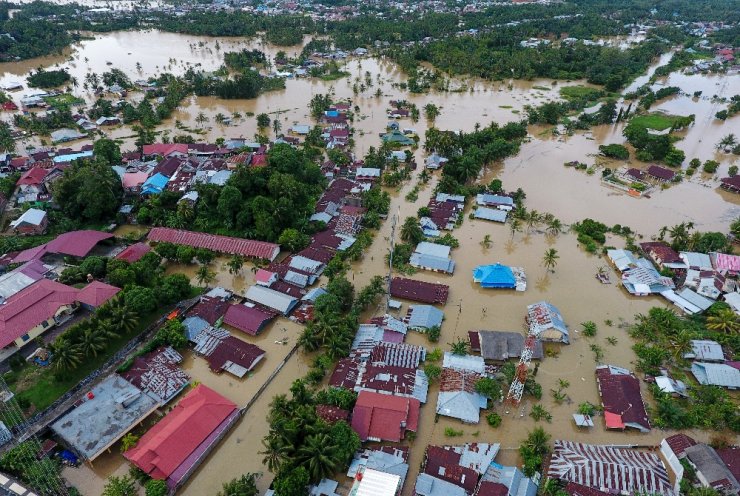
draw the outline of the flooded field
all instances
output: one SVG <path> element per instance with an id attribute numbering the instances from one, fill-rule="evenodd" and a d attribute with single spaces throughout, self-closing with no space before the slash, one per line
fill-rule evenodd
<path id="1" fill-rule="evenodd" d="M 452 233 L 462 245 L 451 253 L 457 264 L 454 277 L 420 271 L 413 278 L 447 284 L 452 287 L 438 346 L 446 350 L 455 339 L 467 339 L 468 331 L 481 329 L 523 331 L 526 305 L 545 299 L 559 307 L 572 332 L 570 345 L 558 347 L 559 356 L 544 358 L 536 376 L 543 389 L 542 405 L 553 415 L 552 424 L 543 424 L 553 436 L 594 443 L 654 444 L 669 433 L 655 430 L 648 435 L 605 432 L 601 418 L 589 432 L 575 429 L 571 416 L 580 402 L 598 403 L 591 344 L 602 346 L 608 363 L 631 368 L 635 359 L 625 327 L 636 314 L 665 303 L 663 299 L 631 297 L 616 284 L 617 275 L 609 268 L 614 284 L 602 285 L 594 277 L 598 267 L 608 265 L 603 258 L 583 252 L 571 233 L 554 238 L 536 231 L 511 235 L 509 227 L 465 217 L 463 225 Z M 718 191 L 717 180 L 698 174 L 680 184 L 653 193 L 651 198 L 634 199 L 601 186 L 599 171 L 591 175 L 562 166 L 573 159 L 594 165 L 599 144 L 624 142 L 621 123 L 565 137 L 553 136 L 550 128 L 530 127 L 531 138 L 516 156 L 486 168 L 480 180 L 502 179 L 505 189 L 524 188 L 527 207 L 553 214 L 567 224 L 589 217 L 611 224 L 627 225 L 648 239 L 663 226 L 691 220 L 698 229 L 725 231 L 729 222 L 740 215 L 737 196 Z M 337 98 L 350 98 L 360 109 L 354 120 L 355 151 L 359 156 L 380 143 L 378 135 L 388 122 L 385 111 L 391 99 L 404 98 L 421 107 L 430 102 L 442 106 L 437 128 L 470 131 L 478 124 L 519 120 L 525 105 L 536 105 L 558 97 L 558 87 L 579 82 L 513 81 L 498 83 L 467 81 L 466 91 L 409 95 L 393 86 L 406 79 L 387 59 L 351 59 L 346 65 L 351 77 L 332 82 L 309 79 L 286 80 L 286 90 L 268 93 L 253 100 L 223 100 L 191 97 L 160 130 L 173 129 L 174 118 L 195 129 L 195 118 L 201 111 L 209 117 L 201 138 L 252 136 L 257 131 L 254 117 L 239 118 L 229 127 L 213 123 L 217 113 L 228 115 L 266 112 L 279 117 L 284 131 L 295 123 L 311 123 L 307 105 L 313 95 L 333 91 Z M 81 81 L 89 70 L 102 73 L 110 60 L 137 80 L 165 69 L 181 75 L 190 64 L 211 71 L 222 64 L 214 39 L 149 31 L 140 33 L 114 33 L 79 43 L 68 56 L 0 65 L 0 81 L 19 80 L 38 65 L 67 67 Z M 292 381 L 308 372 L 310 359 L 299 352 L 294 355 L 238 424 L 180 493 L 189 496 L 216 494 L 223 482 L 247 472 L 264 472 L 258 487 L 266 490 L 273 476 L 261 465 L 260 441 L 269 430 L 265 417 L 272 396 L 287 393 Z M 738 157 L 717 153 L 713 145 L 736 124 L 736 120 L 722 124 L 712 116 L 721 107 L 710 99 L 713 94 L 727 97 L 740 92 L 740 79 L 732 76 L 688 76 L 673 74 L 663 84 L 680 86 L 684 92 L 704 91 L 702 98 L 672 97 L 652 109 L 681 115 L 696 114 L 696 121 L 677 144 L 691 158 L 720 160 L 722 174 Z M 537 424 L 527 415 L 533 403 L 525 399 L 519 410 L 505 414 L 502 426 L 494 430 L 484 422 L 472 427 L 442 418 L 435 423 L 437 388 L 432 386 L 411 451 L 410 471 L 404 494 L 411 494 L 426 444 L 474 441 L 500 442 L 504 449 L 498 460 L 504 463 L 516 463 L 518 442 Z M 242 380 L 209 372 L 205 360 L 187 355 L 184 366 L 194 378 L 244 406 L 292 348 L 301 327 L 280 317 L 258 338 L 241 337 L 266 349 L 267 357 L 252 375 Z M 481 289 L 471 281 L 473 267 L 498 262 L 525 268 L 529 285 L 525 293 Z M 99 495 L 106 476 L 127 471 L 127 465 L 115 449 L 95 462 L 94 468 L 65 469 L 65 475 L 87 495 Z M 389 244 L 390 222 L 385 222 L 363 260 L 355 264 L 347 277 L 359 288 L 387 270 L 384 260 Z M 418 180 L 419 169 L 410 181 L 392 192 L 391 212 L 400 212 L 400 223 L 428 202 L 440 174 L 421 188 L 417 202 L 409 203 L 403 199 Z M 216 260 L 216 284 L 240 293 L 255 281 L 249 265 L 235 276 L 222 267 L 226 259 Z M 556 405 L 550 393 L 560 379 L 569 380 L 568 401 Z M 546 249 L 556 248 L 560 257 L 554 273 L 548 273 L 540 262 Z M 221 52 L 256 45 L 242 39 L 219 39 Z M 361 95 L 352 94 L 354 78 L 364 78 L 367 71 L 374 84 Z M 600 330 L 594 339 L 579 336 L 580 322 L 595 321 Z M 121 126 L 110 133 L 132 147 L 131 131 Z M 422 118 L 419 122 L 401 121 L 401 126 L 414 128 L 422 137 L 429 124 Z M 194 275 L 197 266 L 171 266 L 168 270 Z M 445 438 L 444 427 L 463 429 L 463 437 Z M 427 345 L 423 335 L 409 334 L 408 342 Z M 490 234 L 493 245 L 486 249 L 480 244 L 486 234 Z M 707 440 L 709 432 L 691 432 L 698 439 Z M 625 241 L 616 237 L 608 243 L 622 248 Z M 417 163 L 423 164 L 423 149 L 414 152 Z M 279 48 L 259 46 L 272 57 Z M 129 234 L 133 229 L 124 226 L 119 234 Z M 608 344 L 607 337 L 617 338 L 617 345 Z M 290 47 L 289 55 L 301 47 Z M 379 87 L 383 96 L 374 96 Z"/>

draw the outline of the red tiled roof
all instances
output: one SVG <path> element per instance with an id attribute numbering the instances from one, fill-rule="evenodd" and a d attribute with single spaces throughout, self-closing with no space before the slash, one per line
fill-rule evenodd
<path id="1" fill-rule="evenodd" d="M 446 481 L 465 489 L 468 494 L 471 494 L 477 485 L 478 478 L 478 474 L 475 470 L 460 465 L 461 455 L 450 449 L 445 449 L 444 447 L 431 445 L 427 447 L 426 462 L 424 472 L 432 476 Z"/>
<path id="2" fill-rule="evenodd" d="M 130 263 L 133 263 L 139 260 L 147 253 L 152 249 L 146 243 L 140 242 L 129 246 L 114 257 L 114 258 L 126 261 Z"/>
<path id="3" fill-rule="evenodd" d="M 681 458 L 685 451 L 688 447 L 693 446 L 697 444 L 695 440 L 685 434 L 681 433 L 665 438 L 666 442 L 677 457 Z"/>
<path id="4" fill-rule="evenodd" d="M 16 184 L 17 186 L 26 185 L 37 185 L 41 184 L 49 172 L 48 170 L 40 167 L 33 167 L 22 174 Z"/>
<path id="5" fill-rule="evenodd" d="M 406 430 L 417 431 L 420 406 L 419 399 L 393 396 L 373 392 L 361 391 L 358 396 L 353 412 L 352 427 L 358 434 L 361 440 L 376 439 L 398 442 L 403 438 Z"/>
<path id="6" fill-rule="evenodd" d="M 148 233 L 148 240 L 156 242 L 167 242 L 199 248 L 203 248 L 222 253 L 237 254 L 249 257 L 268 259 L 272 261 L 276 258 L 280 250 L 279 245 L 273 243 L 223 236 L 168 228 L 160 227 L 155 227 Z"/>
<path id="7" fill-rule="evenodd" d="M 60 283 L 46 279 L 40 279 L 9 298 L 4 305 L 0 306 L 0 348 L 7 346 L 36 326 L 54 316 L 61 306 L 73 304 L 77 300 L 78 290 Z"/>
<path id="8" fill-rule="evenodd" d="M 565 488 L 565 491 L 571 496 L 611 496 L 607 493 L 579 484 L 573 482 L 569 482 Z"/>
<path id="9" fill-rule="evenodd" d="M 431 304 L 436 303 L 445 304 L 447 300 L 449 291 L 449 286 L 444 285 L 396 277 L 392 279 L 391 286 L 391 294 L 395 297 L 405 298 L 414 301 Z"/>
<path id="10" fill-rule="evenodd" d="M 96 308 L 100 306 L 112 298 L 122 290 L 119 288 L 100 281 L 93 281 L 79 291 L 77 299 L 80 303 L 86 304 Z"/>
<path id="11" fill-rule="evenodd" d="M 236 409 L 235 404 L 204 385 L 198 385 L 183 398 L 176 407 L 142 437 L 135 447 L 125 452 L 124 456 L 143 471 L 155 479 L 163 480 L 172 474 L 183 461 L 205 441 L 211 433 L 219 427 Z"/>
<path id="12" fill-rule="evenodd" d="M 647 254 L 654 258 L 660 259 L 661 263 L 681 263 L 683 262 L 678 253 L 665 243 L 661 242 L 645 242 L 640 244 L 641 249 Z"/>
<path id="13" fill-rule="evenodd" d="M 199 300 L 188 313 L 188 316 L 197 316 L 208 322 L 211 325 L 215 325 L 218 320 L 223 317 L 230 305 L 229 303 L 224 301 L 219 298 L 207 296 L 202 296 Z"/>
<path id="14" fill-rule="evenodd" d="M 632 374 L 612 373 L 609 366 L 604 366 L 596 369 L 597 381 L 605 412 L 613 413 L 620 416 L 624 424 L 636 424 L 631 427 L 640 426 L 645 429 L 650 430 L 650 425 L 641 395 L 639 380 Z"/>
<path id="15" fill-rule="evenodd" d="M 250 335 L 257 335 L 270 320 L 275 317 L 275 314 L 253 307 L 249 307 L 245 305 L 237 305 L 231 304 L 225 312 L 223 322 Z"/>
<path id="16" fill-rule="evenodd" d="M 489 481 L 482 481 L 475 494 L 475 496 L 509 496 L 509 491 L 508 487 L 500 483 Z"/>

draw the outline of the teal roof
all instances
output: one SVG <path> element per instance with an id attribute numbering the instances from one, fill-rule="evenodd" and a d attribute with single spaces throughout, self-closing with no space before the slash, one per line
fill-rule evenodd
<path id="1" fill-rule="evenodd" d="M 473 271 L 474 282 L 479 282 L 483 288 L 514 288 L 516 285 L 516 279 L 511 268 L 498 263 L 490 265 L 478 266 Z"/>

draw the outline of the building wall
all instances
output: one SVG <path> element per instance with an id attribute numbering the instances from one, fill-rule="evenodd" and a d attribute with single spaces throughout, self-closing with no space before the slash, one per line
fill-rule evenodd
<path id="1" fill-rule="evenodd" d="M 680 483 L 683 477 L 684 469 L 680 462 L 673 451 L 664 438 L 660 445 L 660 449 L 661 453 L 667 462 L 675 477 L 674 489 L 678 495 L 680 489 Z"/>
<path id="2" fill-rule="evenodd" d="M 57 323 L 57 318 L 62 316 L 69 315 L 75 311 L 77 307 L 70 305 L 64 305 L 57 311 L 54 317 L 50 318 L 29 330 L 26 334 L 18 338 L 14 341 L 15 345 L 20 348 L 32 340 L 54 327 Z"/>

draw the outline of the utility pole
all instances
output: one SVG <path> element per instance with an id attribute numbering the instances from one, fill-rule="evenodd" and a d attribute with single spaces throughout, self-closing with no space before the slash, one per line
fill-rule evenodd
<path id="1" fill-rule="evenodd" d="M 395 245 L 395 233 L 397 222 L 398 216 L 400 213 L 400 205 L 398 209 L 399 213 L 398 214 L 394 214 L 392 218 L 390 241 L 390 247 L 388 269 L 387 282 L 386 305 L 386 314 L 390 309 L 391 289 L 391 285 L 393 265 L 393 257 Z"/>

